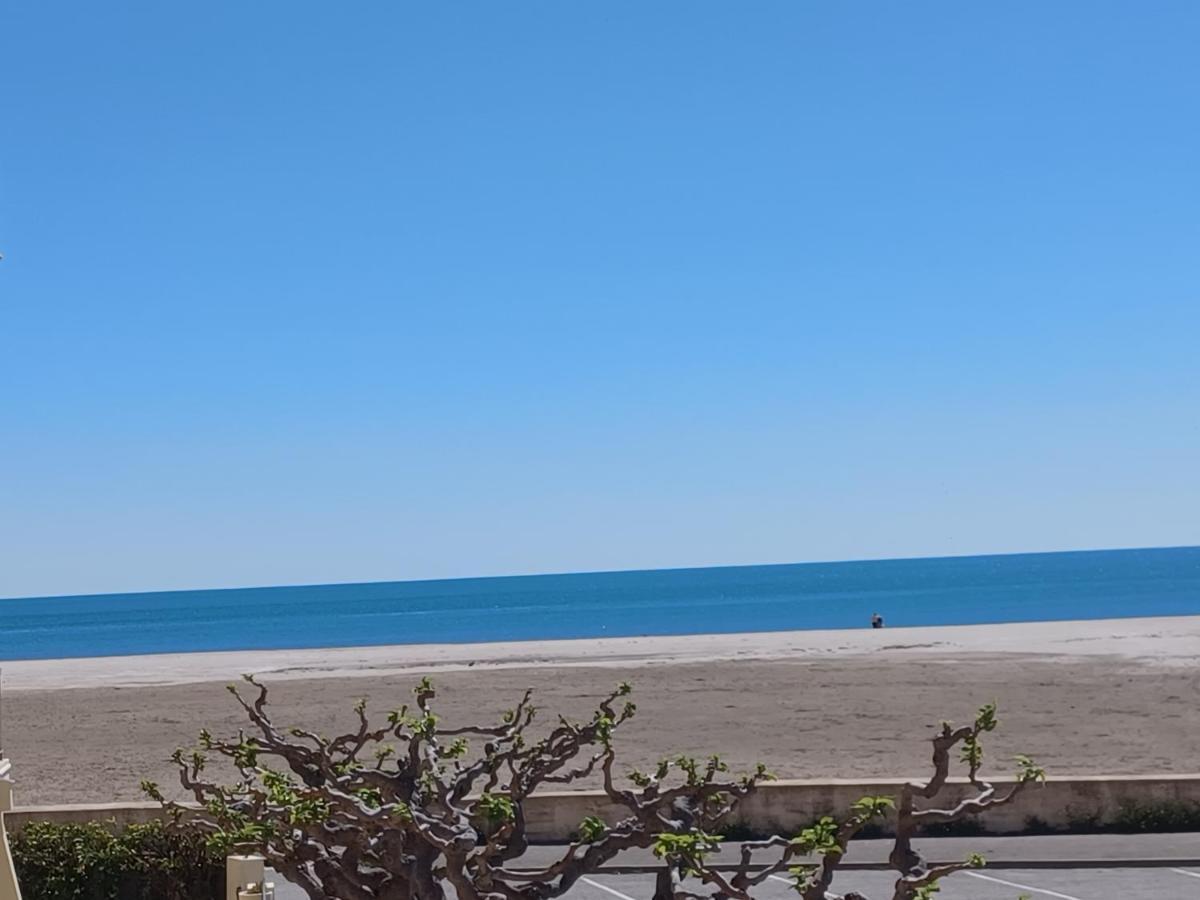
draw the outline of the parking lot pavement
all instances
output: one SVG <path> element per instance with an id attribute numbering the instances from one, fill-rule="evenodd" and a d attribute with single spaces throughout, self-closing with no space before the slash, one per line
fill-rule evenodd
<path id="1" fill-rule="evenodd" d="M 1200 900 L 1200 871 L 1165 867 L 1130 869 L 1013 869 L 959 873 L 943 880 L 937 900 L 1016 900 L 1024 893 L 1032 900 Z M 574 900 L 650 900 L 653 894 L 653 878 L 646 875 L 590 877 L 567 895 Z M 880 871 L 859 871 L 842 873 L 835 884 L 840 893 L 855 890 L 874 900 L 891 900 L 894 874 Z M 761 900 L 795 900 L 796 896 L 789 883 L 782 880 L 770 880 L 753 895 Z"/>
<path id="2" fill-rule="evenodd" d="M 273 883 L 275 887 L 275 896 L 276 900 L 307 900 L 307 894 L 297 886 L 286 881 L 277 873 L 272 870 L 268 869 L 265 880 L 269 883 Z"/>
<path id="3" fill-rule="evenodd" d="M 1200 900 L 1200 833 L 1173 834 L 1012 837 L 931 838 L 919 840 L 920 848 L 932 861 L 963 859 L 968 852 L 981 851 L 994 865 L 981 871 L 958 873 L 943 880 L 937 900 L 1015 900 L 1023 894 L 1031 900 Z M 650 900 L 654 891 L 654 874 L 646 874 L 658 863 L 649 850 L 629 850 L 614 862 L 631 874 L 612 873 L 590 876 L 565 895 L 570 900 Z M 873 900 L 890 900 L 895 874 L 868 866 L 885 863 L 892 842 L 885 840 L 857 841 L 846 862 L 869 867 L 843 870 L 834 883 L 840 893 L 856 890 Z M 787 879 L 773 878 L 753 893 L 755 900 L 797 900 Z M 563 846 L 531 846 L 520 861 L 531 867 L 545 866 L 562 854 Z M 306 894 L 275 875 L 277 900 L 305 900 Z M 714 854 L 710 861 L 719 864 L 737 861 L 736 844 L 727 844 Z"/>
<path id="4" fill-rule="evenodd" d="M 1157 866 L 1144 868 L 1002 869 L 958 873 L 943 880 L 937 900 L 1015 900 L 1023 894 L 1034 900 L 1200 900 L 1200 869 Z M 650 900 L 654 890 L 654 876 L 646 874 L 588 876 L 565 896 L 571 900 Z M 840 874 L 835 884 L 839 892 L 858 891 L 873 900 L 890 900 L 894 875 L 884 871 L 851 871 Z M 795 900 L 796 895 L 787 879 L 778 878 L 769 880 L 753 893 L 757 900 Z M 306 895 L 295 886 L 276 878 L 276 900 L 305 900 Z"/>
<path id="5" fill-rule="evenodd" d="M 1159 861 L 1176 860 L 1175 865 L 1187 865 L 1200 859 L 1200 833 L 1126 835 L 1122 834 L 1082 835 L 938 837 L 917 839 L 913 845 L 930 860 L 941 862 L 965 859 L 970 853 L 981 853 L 994 867 L 1035 868 L 1047 863 L 1084 868 L 1099 864 L 1121 867 L 1121 861 Z M 845 861 L 852 865 L 885 864 L 894 843 L 886 838 L 854 841 Z M 536 845 L 527 849 L 519 864 L 533 867 L 547 865 L 561 856 L 564 847 L 556 845 Z M 622 866 L 653 866 L 658 862 L 649 849 L 624 851 L 613 863 Z M 738 863 L 740 845 L 729 841 L 709 857 L 709 862 L 717 865 Z M 768 851 L 758 862 L 773 860 L 776 851 Z"/>

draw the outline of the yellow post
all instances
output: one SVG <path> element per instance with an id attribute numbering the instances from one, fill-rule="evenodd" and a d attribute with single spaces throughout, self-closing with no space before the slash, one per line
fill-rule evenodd
<path id="1" fill-rule="evenodd" d="M 13 785 L 11 777 L 11 761 L 0 758 L 0 900 L 21 900 L 20 890 L 16 878 L 4 824 L 4 814 L 13 808 Z"/>

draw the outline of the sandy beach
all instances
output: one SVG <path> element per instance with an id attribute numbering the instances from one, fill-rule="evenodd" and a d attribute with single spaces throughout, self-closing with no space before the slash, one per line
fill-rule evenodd
<path id="1" fill-rule="evenodd" d="M 1000 761 L 1016 752 L 1030 753 L 1061 774 L 1200 773 L 1200 616 L 958 627 L 692 636 L 220 653 L 4 662 L 3 750 L 14 760 L 21 805 L 136 800 L 142 777 L 174 783 L 167 755 L 177 746 L 189 744 L 201 726 L 220 732 L 237 729 L 240 717 L 221 684 L 253 671 L 271 686 L 276 719 L 329 732 L 347 720 L 353 699 L 364 696 L 379 711 L 404 703 L 412 683 L 424 673 L 435 676 L 445 721 L 496 717 L 528 686 L 535 687 L 546 711 L 583 715 L 590 699 L 623 678 L 634 683 L 640 716 L 624 731 L 619 747 L 628 766 L 644 765 L 669 752 L 723 753 L 736 768 L 762 760 L 782 777 L 872 777 L 919 773 L 928 754 L 924 739 L 941 718 L 966 719 L 979 704 L 996 699 L 1002 710 L 1002 730 L 993 742 L 991 757 Z"/>

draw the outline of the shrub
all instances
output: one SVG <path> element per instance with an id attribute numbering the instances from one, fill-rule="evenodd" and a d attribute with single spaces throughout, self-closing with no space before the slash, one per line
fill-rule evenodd
<path id="1" fill-rule="evenodd" d="M 1025 820 L 1024 827 L 1021 833 L 1027 835 L 1049 835 L 1059 833 L 1059 829 L 1054 828 L 1045 820 L 1039 816 L 1035 815 L 1030 815 Z"/>
<path id="2" fill-rule="evenodd" d="M 11 839 L 12 856 L 24 900 L 205 900 L 222 896 L 224 858 L 209 849 L 201 836 L 166 828 L 160 823 L 130 826 L 119 833 L 98 823 L 76 824 L 30 823 Z"/>
<path id="3" fill-rule="evenodd" d="M 1159 801 L 1144 803 L 1127 803 L 1120 807 L 1109 830 L 1120 833 L 1156 833 L 1200 831 L 1200 804 L 1177 801 Z"/>

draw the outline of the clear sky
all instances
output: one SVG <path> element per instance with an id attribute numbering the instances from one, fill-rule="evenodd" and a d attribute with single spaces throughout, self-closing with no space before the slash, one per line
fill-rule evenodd
<path id="1" fill-rule="evenodd" d="M 1200 543 L 1200 3 L 1187 2 L 562 2 L 497 3 L 11 3 L 5 10 L 0 45 L 0 596 L 962 553 Z"/>

